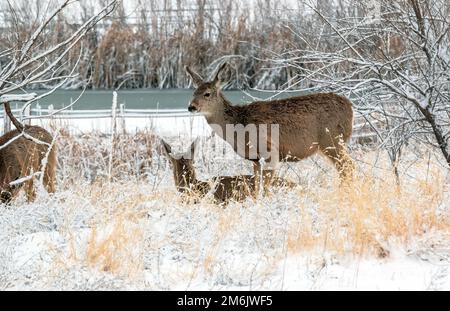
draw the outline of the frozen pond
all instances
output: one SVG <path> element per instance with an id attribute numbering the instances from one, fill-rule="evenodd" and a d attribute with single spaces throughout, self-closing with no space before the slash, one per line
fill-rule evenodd
<path id="1" fill-rule="evenodd" d="M 194 136 L 206 136 L 210 134 L 210 129 L 202 116 L 188 113 L 187 108 L 193 94 L 193 89 L 168 89 L 164 90 L 146 89 L 136 89 L 132 90 L 118 90 L 118 105 L 124 104 L 125 115 L 118 114 L 118 129 L 133 132 L 146 129 L 150 129 L 163 136 L 179 135 L 182 133 Z M 64 128 L 73 133 L 96 131 L 110 134 L 112 124 L 110 111 L 112 104 L 113 90 L 86 90 L 83 96 L 70 108 L 79 117 L 69 118 L 64 118 L 62 114 L 55 115 L 51 118 L 33 119 L 31 123 L 49 128 L 50 124 L 57 128 Z M 51 105 L 56 109 L 66 107 L 80 96 L 81 90 L 59 90 L 33 104 L 31 114 L 32 116 L 47 115 L 46 109 Z M 245 92 L 237 90 L 224 91 L 226 97 L 235 104 L 244 104 L 257 99 L 278 98 L 299 95 L 300 92 L 283 93 L 254 91 Z M 20 104 L 12 103 L 13 112 L 18 116 L 20 115 Z M 158 117 L 146 114 L 145 110 L 158 109 Z M 0 127 L 3 128 L 3 117 L 0 117 Z M 39 112 L 35 109 L 39 106 L 45 111 Z M 46 91 L 40 90 L 34 92 L 41 94 Z M 133 111 L 133 109 L 140 109 L 140 111 Z M 84 110 L 84 117 L 80 114 Z M 0 114 L 3 115 L 2 108 Z"/>
<path id="2" fill-rule="evenodd" d="M 119 104 L 124 103 L 127 109 L 181 109 L 187 108 L 189 100 L 191 100 L 194 89 L 166 89 L 162 90 L 156 89 L 133 89 L 129 90 L 118 90 L 118 100 Z M 111 108 L 112 96 L 113 90 L 86 90 L 82 98 L 73 107 L 74 110 L 99 109 L 107 109 Z M 81 90 L 59 90 L 38 102 L 44 109 L 51 104 L 56 108 L 60 108 L 69 104 L 73 100 L 79 97 Z M 238 90 L 224 91 L 227 98 L 234 103 L 244 103 L 253 101 L 251 96 L 263 99 L 278 94 L 274 92 L 248 91 L 249 96 L 245 92 Z M 301 92 L 291 92 L 276 96 L 276 98 L 298 95 Z M 45 91 L 35 91 L 40 94 Z"/>

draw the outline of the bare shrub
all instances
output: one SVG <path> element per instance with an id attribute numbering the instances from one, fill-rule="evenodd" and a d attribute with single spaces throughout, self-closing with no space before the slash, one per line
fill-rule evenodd
<path id="1" fill-rule="evenodd" d="M 96 132 L 79 135 L 72 135 L 62 130 L 58 140 L 59 149 L 59 162 L 60 178 L 69 179 L 65 181 L 72 181 L 82 177 L 86 178 L 89 182 L 93 182 L 98 179 L 105 179 L 108 175 L 108 160 L 110 152 L 110 144 L 109 135 Z M 155 149 L 159 144 L 155 135 L 147 131 L 143 131 L 135 134 L 122 133 L 117 135 L 115 139 L 115 144 L 113 162 L 113 179 L 125 179 L 129 178 L 140 179 L 146 177 L 153 158 L 158 155 Z"/>

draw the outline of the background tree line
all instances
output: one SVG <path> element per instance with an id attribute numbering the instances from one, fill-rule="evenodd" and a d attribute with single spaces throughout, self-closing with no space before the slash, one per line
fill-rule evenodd
<path id="1" fill-rule="evenodd" d="M 205 75 L 210 74 L 221 61 L 228 61 L 231 65 L 229 87 L 242 88 L 280 89 L 290 85 L 291 78 L 297 74 L 297 68 L 279 67 L 271 61 L 273 57 L 302 47 L 307 48 L 303 38 L 297 36 L 296 31 L 312 39 L 321 31 L 318 18 L 301 0 L 297 3 L 269 0 L 240 1 L 232 0 L 138 0 L 130 4 L 132 12 L 128 14 L 123 2 L 119 2 L 113 16 L 96 25 L 83 40 L 78 49 L 74 49 L 61 63 L 54 75 L 64 75 L 77 63 L 79 77 L 66 83 L 65 88 L 77 88 L 87 83 L 89 88 L 187 88 L 190 82 L 183 68 L 188 65 Z M 39 18 L 47 8 L 44 2 L 38 0 L 30 1 L 3 2 L 0 8 L 3 22 L 0 38 L 0 50 L 17 47 L 17 42 L 23 41 L 39 24 Z M 63 40 L 86 20 L 97 5 L 102 4 L 103 0 L 94 1 L 84 0 L 79 2 L 79 8 L 77 12 L 59 14 L 46 29 L 38 44 L 42 50 Z M 332 15 L 363 14 L 360 8 L 344 1 L 318 0 L 318 6 L 322 11 Z M 50 6 L 58 2 L 49 0 Z M 44 82 L 37 87 L 46 87 Z"/>

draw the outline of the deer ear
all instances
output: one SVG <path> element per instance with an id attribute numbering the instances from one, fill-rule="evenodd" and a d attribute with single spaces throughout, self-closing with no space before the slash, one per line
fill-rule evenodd
<path id="1" fill-rule="evenodd" d="M 229 82 L 227 81 L 222 81 L 220 80 L 215 83 L 215 88 L 217 91 L 221 91 L 224 86 Z"/>
<path id="2" fill-rule="evenodd" d="M 161 142 L 168 156 L 169 155 L 170 157 L 171 151 L 171 146 L 165 142 L 165 141 L 161 139 Z"/>
<path id="3" fill-rule="evenodd" d="M 219 77 L 221 72 L 224 70 L 227 65 L 227 63 L 223 63 L 218 69 L 216 73 L 214 78 L 213 83 L 217 88 L 220 88 L 221 86 L 221 81 Z"/>
<path id="4" fill-rule="evenodd" d="M 193 82 L 196 87 L 197 87 L 203 83 L 204 83 L 202 77 L 194 71 L 192 70 L 187 66 L 185 66 L 185 69 L 192 79 Z"/>

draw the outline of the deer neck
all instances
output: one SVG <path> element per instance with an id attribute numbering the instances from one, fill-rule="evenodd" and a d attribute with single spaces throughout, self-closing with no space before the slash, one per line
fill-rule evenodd
<path id="1" fill-rule="evenodd" d="M 229 112 L 236 108 L 232 106 L 231 102 L 226 99 L 222 93 L 220 93 L 218 98 L 218 102 L 214 111 L 205 116 L 206 120 L 207 120 L 208 124 L 220 127 L 223 133 L 225 133 L 227 123 L 228 124 L 234 124 L 237 122 L 234 119 L 233 114 Z"/>
<path id="2" fill-rule="evenodd" d="M 193 168 L 187 168 L 185 169 L 184 169 L 180 172 L 174 172 L 174 175 L 177 189 L 181 192 L 187 191 L 185 190 L 195 188 L 199 181 L 197 180 L 195 172 Z"/>

